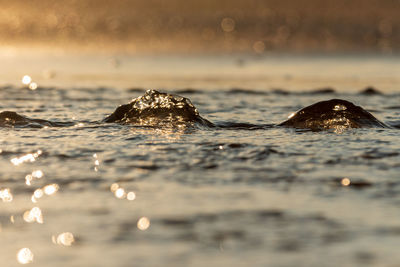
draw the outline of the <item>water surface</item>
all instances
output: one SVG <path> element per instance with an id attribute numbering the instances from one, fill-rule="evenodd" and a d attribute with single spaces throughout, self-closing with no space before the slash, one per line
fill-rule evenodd
<path id="1" fill-rule="evenodd" d="M 28 247 L 34 256 L 31 266 L 250 266 L 396 266 L 400 261 L 397 251 L 400 240 L 400 215 L 398 209 L 400 201 L 400 129 L 352 129 L 339 133 L 331 131 L 314 132 L 275 127 L 262 129 L 189 127 L 143 127 L 100 122 L 120 105 L 140 95 L 151 85 L 190 98 L 203 117 L 217 124 L 236 122 L 260 125 L 280 123 L 296 110 L 321 100 L 342 98 L 361 106 L 388 124 L 399 125 L 400 105 L 398 59 L 367 58 L 333 59 L 265 59 L 261 62 L 247 57 L 243 66 L 238 66 L 235 58 L 171 60 L 150 58 L 140 60 L 131 58 L 117 68 L 107 65 L 106 57 L 89 60 L 63 58 L 58 67 L 51 59 L 38 59 L 37 65 L 23 64 L 21 58 L 14 56 L 16 67 L 1 73 L 0 109 L 14 111 L 32 118 L 64 123 L 61 127 L 1 127 L 0 182 L 2 203 L 0 213 L 0 259 L 9 266 L 19 266 L 17 252 Z M 19 80 L 27 73 L 40 85 L 35 91 L 20 85 Z M 383 94 L 364 94 L 358 93 L 370 84 Z M 53 78 L 42 74 L 46 67 L 55 72 Z M 149 66 L 141 70 L 138 65 Z M 171 71 L 164 71 L 171 64 Z"/>

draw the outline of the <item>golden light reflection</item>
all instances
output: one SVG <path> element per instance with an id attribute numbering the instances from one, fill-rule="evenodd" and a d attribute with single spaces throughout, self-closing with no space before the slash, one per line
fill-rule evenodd
<path id="1" fill-rule="evenodd" d="M 118 188 L 115 192 L 115 196 L 120 199 L 125 198 L 126 194 L 125 190 L 122 188 Z"/>
<path id="2" fill-rule="evenodd" d="M 36 179 L 41 179 L 43 177 L 44 173 L 40 170 L 36 170 L 34 171 L 30 174 L 26 175 L 25 180 L 26 185 L 30 186 L 31 185 L 33 180 Z"/>
<path id="3" fill-rule="evenodd" d="M 348 178 L 343 178 L 341 181 L 342 186 L 349 186 L 351 183 L 350 179 Z"/>
<path id="4" fill-rule="evenodd" d="M 44 195 L 48 195 L 50 196 L 55 194 L 59 189 L 59 185 L 57 184 L 50 184 L 43 187 L 44 188 L 39 188 L 35 190 L 31 197 L 31 201 L 34 203 L 37 203 L 38 199 L 42 198 Z"/>
<path id="5" fill-rule="evenodd" d="M 1 198 L 3 202 L 12 202 L 13 198 L 13 196 L 10 189 L 9 188 L 5 188 L 5 189 L 0 190 L 0 200 Z"/>
<path id="6" fill-rule="evenodd" d="M 27 85 L 31 83 L 32 79 L 29 75 L 25 75 L 21 78 L 23 79 L 21 80 L 24 85 Z"/>
<path id="7" fill-rule="evenodd" d="M 37 83 L 33 82 L 31 82 L 28 87 L 29 87 L 30 90 L 36 90 L 38 87 Z"/>
<path id="8" fill-rule="evenodd" d="M 221 22 L 221 27 L 224 32 L 230 32 L 234 31 L 235 27 L 235 22 L 232 18 L 226 17 L 228 18 L 224 18 Z"/>
<path id="9" fill-rule="evenodd" d="M 10 222 L 14 224 L 15 222 L 15 220 L 14 215 L 11 215 L 10 218 Z"/>
<path id="10" fill-rule="evenodd" d="M 119 184 L 115 183 L 113 184 L 112 184 L 110 188 L 111 192 L 113 192 L 116 197 L 120 199 L 122 199 L 126 197 L 126 193 L 124 189 L 125 188 L 120 187 Z"/>
<path id="11" fill-rule="evenodd" d="M 28 75 L 24 75 L 21 80 L 21 82 L 25 85 L 27 85 L 30 90 L 35 90 L 39 87 L 38 86 L 36 82 L 33 82 L 32 78 Z"/>
<path id="12" fill-rule="evenodd" d="M 27 264 L 32 262 L 34 258 L 34 254 L 32 252 L 29 248 L 23 248 L 19 250 L 17 254 L 17 259 L 19 263 L 23 264 Z"/>
<path id="13" fill-rule="evenodd" d="M 110 187 L 110 191 L 114 193 L 115 197 L 122 199 L 126 198 L 127 200 L 132 201 L 136 199 L 136 193 L 132 191 L 128 192 L 123 188 L 117 183 L 113 183 Z"/>
<path id="14" fill-rule="evenodd" d="M 265 50 L 265 43 L 262 41 L 258 41 L 254 43 L 253 46 L 253 50 L 258 54 L 260 54 L 264 52 Z"/>
<path id="15" fill-rule="evenodd" d="M 42 153 L 41 149 L 40 151 L 39 149 L 38 151 L 34 153 L 30 153 L 22 156 L 20 157 L 16 157 L 11 159 L 11 163 L 16 166 L 17 166 L 25 162 L 34 162 Z"/>
<path id="16" fill-rule="evenodd" d="M 24 222 L 25 221 L 29 223 L 36 222 L 40 224 L 43 224 L 43 217 L 41 209 L 39 207 L 35 207 L 30 210 L 26 211 L 23 215 Z"/>
<path id="17" fill-rule="evenodd" d="M 72 233 L 68 232 L 65 232 L 58 235 L 57 238 L 54 235 L 52 238 L 53 243 L 60 245 L 67 246 L 72 246 L 72 245 L 75 241 L 75 239 Z"/>
<path id="18" fill-rule="evenodd" d="M 39 188 L 40 189 L 36 189 L 33 194 L 34 197 L 38 199 L 42 197 L 44 194 L 43 190 Z"/>
<path id="19" fill-rule="evenodd" d="M 113 183 L 110 187 L 111 192 L 115 193 L 115 192 L 119 187 L 120 186 L 116 183 Z"/>
<path id="20" fill-rule="evenodd" d="M 343 111 L 347 109 L 348 108 L 344 105 L 340 104 L 336 105 L 335 105 L 333 109 L 335 111 Z"/>
<path id="21" fill-rule="evenodd" d="M 44 194 L 43 190 L 40 188 L 38 189 L 36 189 L 33 194 L 31 198 L 31 200 L 33 203 L 37 203 L 38 199 L 40 199 Z"/>
<path id="22" fill-rule="evenodd" d="M 288 117 L 289 119 L 293 117 L 296 113 L 291 113 Z"/>
<path id="23" fill-rule="evenodd" d="M 45 193 L 47 195 L 52 195 L 56 193 L 59 189 L 59 185 L 57 184 L 50 184 L 43 187 L 44 194 Z"/>
<path id="24" fill-rule="evenodd" d="M 131 201 L 135 200 L 136 198 L 136 194 L 133 192 L 129 192 L 127 195 L 127 199 Z"/>
<path id="25" fill-rule="evenodd" d="M 150 226 L 150 220 L 146 217 L 142 217 L 138 220 L 137 225 L 137 227 L 138 229 L 143 231 L 147 230 Z"/>

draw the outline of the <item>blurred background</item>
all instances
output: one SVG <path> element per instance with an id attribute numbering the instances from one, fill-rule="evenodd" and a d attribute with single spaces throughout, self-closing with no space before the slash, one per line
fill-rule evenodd
<path id="1" fill-rule="evenodd" d="M 400 0 L 302 0 L 298 1 L 288 0 L 203 0 L 199 1 L 165 0 L 78 0 L 58 1 L 50 0 L 10 1 L 0 0 L 0 47 L 32 47 L 98 51 L 117 51 L 133 53 L 249 53 L 261 54 L 272 52 L 311 53 L 332 53 L 353 52 L 387 54 L 399 52 L 400 46 Z"/>

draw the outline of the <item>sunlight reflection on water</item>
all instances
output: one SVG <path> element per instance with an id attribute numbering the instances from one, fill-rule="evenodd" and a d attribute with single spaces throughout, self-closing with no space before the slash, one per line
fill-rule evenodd
<path id="1" fill-rule="evenodd" d="M 19 263 L 23 264 L 27 264 L 33 262 L 34 258 L 34 256 L 32 252 L 29 248 L 23 248 L 19 250 L 17 254 L 17 259 Z"/>
<path id="2" fill-rule="evenodd" d="M 1 198 L 3 202 L 12 202 L 13 198 L 13 196 L 10 189 L 8 188 L 4 188 L 6 189 L 1 189 L 0 192 L 0 200 Z"/>
<path id="3" fill-rule="evenodd" d="M 147 230 L 150 226 L 150 222 L 149 218 L 145 217 L 142 217 L 138 220 L 137 225 L 138 229 L 143 231 Z"/>
<path id="4" fill-rule="evenodd" d="M 20 157 L 16 157 L 12 159 L 11 160 L 12 164 L 16 165 L 16 166 L 21 164 L 25 162 L 34 162 L 42 153 L 41 149 L 40 151 L 39 149 L 38 151 L 34 153 L 30 153 Z"/>
<path id="5" fill-rule="evenodd" d="M 53 235 L 52 238 L 53 243 L 56 244 L 66 246 L 72 246 L 72 245 L 75 241 L 74 235 L 73 234 L 69 232 L 65 232 L 58 235 L 57 237 Z"/>
<path id="6" fill-rule="evenodd" d="M 41 210 L 39 207 L 35 207 L 30 210 L 26 211 L 25 212 L 23 215 L 23 219 L 27 222 L 29 223 L 36 222 L 40 224 L 43 224 L 43 215 Z"/>

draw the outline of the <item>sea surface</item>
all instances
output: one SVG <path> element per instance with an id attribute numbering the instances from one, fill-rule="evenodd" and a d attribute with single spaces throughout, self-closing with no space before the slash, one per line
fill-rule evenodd
<path id="1" fill-rule="evenodd" d="M 0 128 L 0 258 L 1 266 L 68 266 L 311 266 L 400 266 L 400 129 L 349 129 L 341 132 L 329 131 L 314 132 L 272 126 L 285 120 L 293 112 L 318 101 L 338 98 L 347 100 L 361 106 L 389 125 L 400 126 L 400 58 L 395 56 L 348 55 L 328 56 L 272 56 L 256 57 L 246 55 L 216 56 L 172 56 L 86 55 L 42 52 L 33 54 L 4 49 L 0 55 L 0 111 L 13 111 L 33 119 L 43 119 L 59 123 L 53 127 L 34 124 Z M 118 107 L 143 94 L 148 88 L 188 97 L 203 117 L 216 124 L 246 123 L 273 127 L 230 127 L 226 128 L 188 127 L 144 127 L 101 122 Z"/>

